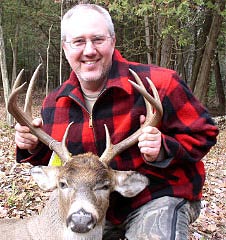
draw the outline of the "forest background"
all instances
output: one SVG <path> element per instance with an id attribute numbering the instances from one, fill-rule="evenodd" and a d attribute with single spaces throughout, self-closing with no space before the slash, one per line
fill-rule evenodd
<path id="1" fill-rule="evenodd" d="M 225 53 L 225 23 L 225 0 L 112 0 L 97 0 L 95 1 L 82 1 L 100 4 L 109 10 L 114 22 L 117 39 L 117 47 L 128 60 L 154 64 L 176 70 L 198 98 L 215 115 L 225 115 L 225 107 L 226 62 Z M 40 76 L 38 90 L 47 93 L 67 79 L 70 69 L 61 49 L 60 28 L 60 21 L 63 13 L 75 4 L 81 1 L 65 0 L 1 0 L 0 5 L 0 52 L 1 74 L 0 80 L 1 94 L 4 93 L 4 99 L 7 103 L 11 87 L 19 71 L 24 67 L 25 71 L 24 81 L 29 81 L 34 70 L 41 61 L 43 65 Z"/>

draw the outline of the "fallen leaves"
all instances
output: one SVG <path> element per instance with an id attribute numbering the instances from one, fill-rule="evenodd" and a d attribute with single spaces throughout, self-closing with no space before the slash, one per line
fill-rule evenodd
<path id="1" fill-rule="evenodd" d="M 226 175 L 226 169 L 224 164 L 226 160 L 226 129 L 222 129 L 219 134 L 217 143 L 211 150 L 204 159 L 203 158 L 206 168 L 206 179 L 203 192 L 203 196 L 201 213 L 199 217 L 196 222 L 192 224 L 191 229 L 192 231 L 190 239 L 194 240 L 200 240 L 209 239 L 218 240 L 226 239 Z"/>
<path id="2" fill-rule="evenodd" d="M 32 215 L 41 211 L 45 202 L 48 198 L 48 193 L 42 192 L 38 187 L 30 176 L 30 172 L 31 164 L 20 164 L 16 163 L 15 158 L 14 129 L 10 128 L 6 125 L 0 121 L 0 218 L 13 217 L 17 218 L 21 218 Z"/>

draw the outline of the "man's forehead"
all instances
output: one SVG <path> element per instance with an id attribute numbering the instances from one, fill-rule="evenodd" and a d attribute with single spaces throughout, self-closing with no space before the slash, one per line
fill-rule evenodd
<path id="1" fill-rule="evenodd" d="M 104 21 L 104 19 L 101 14 L 96 11 L 92 10 L 88 10 L 93 14 L 87 14 L 87 12 L 85 11 L 86 14 L 75 14 L 66 22 L 64 27 L 66 28 L 67 35 L 71 37 L 71 38 L 82 37 L 89 37 L 99 35 L 104 35 L 108 34 L 108 30 L 106 21 Z"/>

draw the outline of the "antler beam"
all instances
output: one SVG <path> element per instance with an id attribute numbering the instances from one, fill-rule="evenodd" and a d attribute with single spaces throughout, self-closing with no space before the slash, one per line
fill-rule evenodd
<path id="1" fill-rule="evenodd" d="M 40 128 L 39 127 L 35 127 L 32 123 L 33 119 L 32 118 L 31 108 L 32 96 L 32 89 L 33 91 L 35 81 L 36 81 L 41 64 L 36 68 L 29 85 L 25 100 L 25 104 L 24 111 L 23 111 L 18 107 L 17 102 L 18 95 L 22 92 L 26 85 L 26 82 L 19 86 L 22 76 L 23 70 L 19 73 L 12 89 L 12 91 L 10 95 L 7 108 L 8 108 L 8 112 L 11 113 L 18 123 L 19 123 L 24 126 L 26 126 L 30 129 L 31 133 L 38 137 L 39 140 L 45 144 L 57 154 L 64 163 L 68 161 L 71 157 L 70 153 L 69 152 L 66 147 L 65 140 L 66 142 L 66 136 L 63 137 L 63 141 L 59 142 L 54 139 Z M 66 128 L 65 135 L 67 135 L 68 131 Z M 70 126 L 69 124 L 68 129 Z"/>

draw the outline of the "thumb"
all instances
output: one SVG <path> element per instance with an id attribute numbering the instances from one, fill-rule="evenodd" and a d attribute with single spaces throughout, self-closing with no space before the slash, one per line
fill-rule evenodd
<path id="1" fill-rule="evenodd" d="M 32 124 L 36 127 L 42 127 L 43 123 L 42 119 L 40 118 L 35 118 L 32 122 Z"/>
<path id="2" fill-rule="evenodd" d="M 142 125 L 145 121 L 146 117 L 144 115 L 140 115 L 140 125 Z"/>

